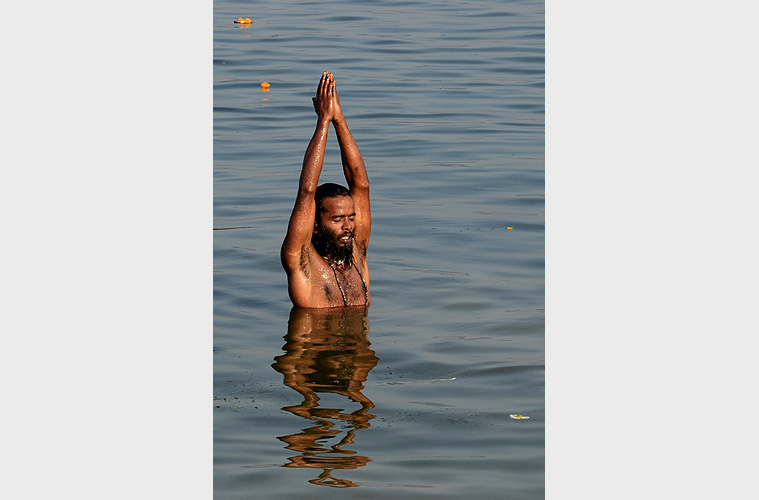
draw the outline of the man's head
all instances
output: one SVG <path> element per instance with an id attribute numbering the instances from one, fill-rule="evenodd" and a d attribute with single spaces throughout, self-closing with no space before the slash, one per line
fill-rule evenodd
<path id="1" fill-rule="evenodd" d="M 317 252 L 324 257 L 330 256 L 332 260 L 345 263 L 353 254 L 353 234 L 355 227 L 355 212 L 353 200 L 348 189 L 337 184 L 327 183 L 318 186 L 315 195 L 316 211 L 312 241 Z"/>

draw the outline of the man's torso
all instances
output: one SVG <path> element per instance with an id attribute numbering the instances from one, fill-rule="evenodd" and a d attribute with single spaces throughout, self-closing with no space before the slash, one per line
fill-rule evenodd
<path id="1" fill-rule="evenodd" d="M 300 271 L 310 282 L 310 293 L 302 294 L 296 289 L 291 289 L 291 296 L 296 306 L 317 308 L 346 306 L 363 306 L 369 304 L 370 298 L 368 289 L 369 285 L 369 276 L 366 261 L 354 247 L 353 262 L 347 262 L 342 265 L 328 263 L 311 245 L 308 250 L 309 254 Z M 297 286 L 299 279 L 291 280 L 291 287 Z"/>

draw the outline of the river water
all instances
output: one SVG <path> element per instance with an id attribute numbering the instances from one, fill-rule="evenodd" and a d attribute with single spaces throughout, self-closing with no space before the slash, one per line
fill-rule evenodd
<path id="1" fill-rule="evenodd" d="M 213 14 L 214 376 L 213 391 L 214 495 L 216 499 L 269 498 L 537 499 L 544 497 L 544 8 L 538 1 L 360 1 L 255 3 L 215 0 Z M 373 228 L 369 251 L 372 304 L 367 310 L 306 311 L 291 308 L 278 253 L 293 204 L 304 152 L 316 122 L 310 99 L 323 70 L 333 72 L 347 121 L 365 160 L 371 184 Z M 331 132 L 321 182 L 343 182 L 336 139 Z M 234 24 L 239 17 L 252 19 L 250 24 Z"/>

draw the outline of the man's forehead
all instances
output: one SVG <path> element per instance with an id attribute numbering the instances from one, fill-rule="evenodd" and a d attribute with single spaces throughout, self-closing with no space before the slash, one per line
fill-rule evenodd
<path id="1" fill-rule="evenodd" d="M 338 196 L 336 197 L 326 198 L 322 200 L 322 203 L 327 212 L 340 212 L 338 213 L 347 212 L 353 212 L 354 203 L 352 197 L 348 196 Z"/>

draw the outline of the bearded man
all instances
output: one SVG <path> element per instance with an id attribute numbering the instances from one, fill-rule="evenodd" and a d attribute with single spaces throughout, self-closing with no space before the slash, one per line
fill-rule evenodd
<path id="1" fill-rule="evenodd" d="M 368 177 L 361 154 L 349 130 L 340 105 L 333 75 L 325 71 L 317 87 L 316 95 L 312 100 L 318 118 L 316 128 L 305 154 L 297 196 L 281 251 L 281 261 L 287 275 L 289 297 L 296 307 L 323 308 L 370 305 L 369 274 L 366 258 L 371 226 Z M 322 169 L 330 124 L 334 126 L 341 154 L 343 172 L 349 188 L 330 183 L 317 186 Z"/>

